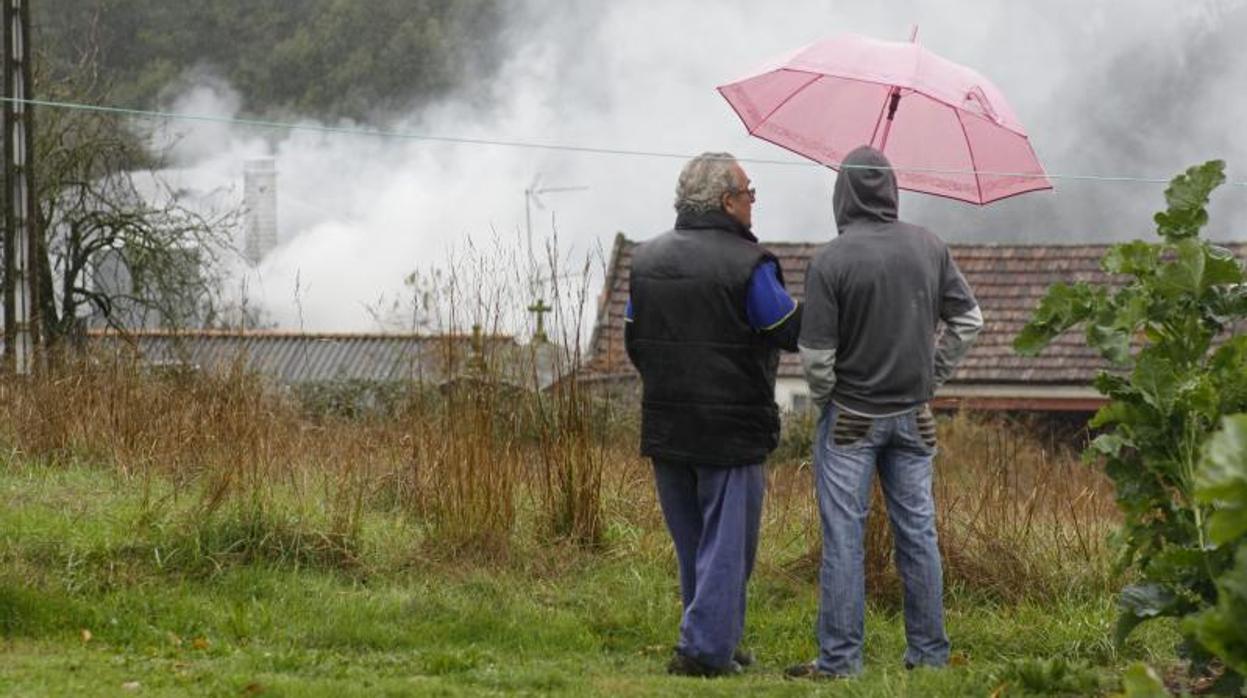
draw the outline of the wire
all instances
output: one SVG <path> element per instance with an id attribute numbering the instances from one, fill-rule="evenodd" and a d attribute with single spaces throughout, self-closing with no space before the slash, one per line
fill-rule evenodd
<path id="1" fill-rule="evenodd" d="M 298 131 L 468 145 L 504 147 L 578 153 L 688 160 L 696 155 L 685 153 L 609 148 L 528 141 L 460 137 L 355 127 L 344 127 L 149 110 L 34 99 L 0 97 L 0 102 L 59 109 L 146 118 L 214 123 L 273 130 Z M 1033 173 L 955 169 L 904 167 L 882 168 L 870 165 L 860 166 L 840 164 L 841 169 L 890 169 L 896 172 L 955 175 L 967 175 L 1077 181 L 1123 183 L 1168 184 L 1171 178 L 1112 175 Z M 736 161 L 749 164 L 824 168 L 828 165 L 809 161 L 740 157 Z M 1247 188 L 1247 180 L 1229 180 L 1228 185 Z"/>

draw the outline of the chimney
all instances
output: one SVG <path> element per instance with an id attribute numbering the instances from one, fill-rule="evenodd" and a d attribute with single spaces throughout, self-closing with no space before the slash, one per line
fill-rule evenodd
<path id="1" fill-rule="evenodd" d="M 244 167 L 245 255 L 252 264 L 258 264 L 277 246 L 277 216 L 276 179 L 277 173 L 274 158 L 258 158 L 245 161 Z"/>

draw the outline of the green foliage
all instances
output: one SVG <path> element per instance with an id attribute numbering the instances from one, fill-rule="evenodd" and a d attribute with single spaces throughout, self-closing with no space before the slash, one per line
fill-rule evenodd
<path id="1" fill-rule="evenodd" d="M 1165 198 L 1168 208 L 1154 217 L 1160 236 L 1171 242 L 1198 236 L 1199 231 L 1208 221 L 1206 207 L 1211 192 L 1225 182 L 1223 161 L 1211 161 L 1202 165 L 1189 168 L 1184 175 L 1175 178 L 1165 192 Z"/>
<path id="2" fill-rule="evenodd" d="M 1209 536 L 1213 543 L 1219 545 L 1237 543 L 1247 537 L 1247 415 L 1235 415 L 1225 419 L 1222 429 L 1207 444 L 1201 466 L 1196 476 L 1196 500 L 1215 508 L 1209 523 Z"/>
<path id="3" fill-rule="evenodd" d="M 401 414 L 413 404 L 422 404 L 432 402 L 434 396 L 424 394 L 418 387 L 399 382 L 340 378 L 325 381 L 301 383 L 294 386 L 293 391 L 302 409 L 309 415 L 315 417 L 337 417 L 351 419 L 370 418 L 391 418 Z"/>
<path id="4" fill-rule="evenodd" d="M 46 0 L 33 4 L 39 41 L 55 74 L 72 70 L 83 54 L 97 54 L 101 71 L 115 81 L 115 97 L 124 105 L 152 106 L 164 95 L 170 85 L 192 71 L 223 77 L 242 94 L 244 111 L 254 114 L 298 113 L 326 117 L 367 118 L 421 104 L 492 72 L 499 61 L 498 40 L 506 4 L 493 0 L 283 0 L 172 2 L 164 0 Z"/>
<path id="5" fill-rule="evenodd" d="M 1118 601 L 1118 607 L 1121 613 L 1118 619 L 1115 641 L 1121 645 L 1133 629 L 1143 622 L 1156 617 L 1178 615 L 1180 609 L 1188 608 L 1183 599 L 1173 592 L 1169 586 L 1164 584 L 1151 583 L 1145 584 L 1128 585 L 1121 591 Z"/>
<path id="6" fill-rule="evenodd" d="M 1225 418 L 1221 430 L 1210 439 L 1206 446 L 1195 480 L 1195 498 L 1212 510 L 1208 523 L 1208 533 L 1211 543 L 1225 550 L 1236 550 L 1235 564 L 1216 579 L 1216 604 L 1187 619 L 1184 627 L 1200 644 L 1214 653 L 1235 673 L 1239 687 L 1247 673 L 1247 415 L 1240 414 Z"/>
<path id="7" fill-rule="evenodd" d="M 1103 301 L 1104 291 L 1081 283 L 1072 286 L 1062 283 L 1057 283 L 1050 288 L 1030 322 L 1025 326 L 1015 341 L 1015 349 L 1023 354 L 1034 355 L 1044 348 L 1052 339 L 1071 326 L 1089 319 L 1095 307 Z"/>
<path id="8" fill-rule="evenodd" d="M 1101 688 L 1100 675 L 1083 662 L 1072 662 L 1060 657 L 1043 659 L 1014 660 L 999 677 L 1010 686 L 1016 686 L 1022 694 L 1050 696 L 1060 695 L 1073 696 L 1093 695 L 1099 693 Z"/>
<path id="9" fill-rule="evenodd" d="M 1112 400 L 1092 419 L 1092 427 L 1106 430 L 1093 441 L 1086 454 L 1089 460 L 1101 460 L 1115 485 L 1118 504 L 1124 515 L 1121 566 L 1137 574 L 1137 582 L 1124 588 L 1119 599 L 1118 641 L 1123 641 L 1140 622 L 1159 617 L 1181 617 L 1205 611 L 1210 629 L 1215 623 L 1211 610 L 1228 588 L 1217 577 L 1233 563 L 1233 549 L 1227 543 L 1247 529 L 1247 479 L 1243 470 L 1247 422 L 1230 421 L 1201 464 L 1200 450 L 1224 415 L 1247 411 L 1247 337 L 1228 335 L 1247 314 L 1242 286 L 1247 277 L 1233 254 L 1198 237 L 1208 218 L 1205 208 L 1212 191 L 1225 180 L 1223 161 L 1210 161 L 1174 178 L 1164 195 L 1169 208 L 1155 216 L 1160 243 L 1137 241 L 1114 246 L 1101 261 L 1101 267 L 1121 280 L 1113 289 L 1083 283 L 1053 286 L 1015 343 L 1015 350 L 1032 356 L 1061 334 L 1081 324 L 1088 343 L 1115 366 L 1097 378 L 1095 387 Z M 1203 659 L 1201 648 L 1220 651 L 1193 630 L 1195 659 Z"/>
<path id="10" fill-rule="evenodd" d="M 1235 566 L 1217 579 L 1218 595 L 1217 604 L 1188 619 L 1185 624 L 1186 630 L 1194 636 L 1200 644 L 1212 651 L 1225 662 L 1227 666 L 1240 675 L 1247 676 L 1247 546 L 1240 545 Z"/>
<path id="11" fill-rule="evenodd" d="M 1123 675 L 1123 691 L 1125 698 L 1167 698 L 1170 694 L 1163 682 L 1153 669 L 1140 661 L 1131 665 Z"/>
<path id="12" fill-rule="evenodd" d="M 485 564 L 429 561 L 418 554 L 422 532 L 401 509 L 373 509 L 358 534 L 358 567 L 348 573 L 327 565 L 217 548 L 213 558 L 223 564 L 188 565 L 181 528 L 143 517 L 143 489 L 132 477 L 110 476 L 96 468 L 26 467 L 16 458 L 0 470 L 0 530 L 12 533 L 0 537 L 0 694 L 25 696 L 138 695 L 568 695 L 805 696 L 827 691 L 863 696 L 985 696 L 1007 684 L 997 695 L 1096 695 L 1128 661 L 1161 657 L 1173 634 L 1158 626 L 1148 629 L 1124 656 L 1112 652 L 1099 630 L 1111 619 L 1112 607 L 1098 595 L 1001 604 L 951 590 L 946 623 L 960 650 L 947 670 L 904 670 L 899 659 L 905 648 L 904 628 L 893 608 L 870 605 L 867 614 L 866 674 L 856 680 L 822 687 L 784 680 L 782 669 L 816 652 L 808 628 L 817 606 L 809 585 L 782 569 L 786 536 L 765 535 L 750 590 L 746 643 L 758 653 L 759 665 L 722 683 L 671 677 L 663 672 L 681 613 L 669 540 L 652 500 L 644 507 L 639 538 L 598 554 L 528 538 L 523 554 Z M 306 532 L 309 546 L 324 520 L 317 515 L 286 524 Z M 615 471 L 630 502 L 642 497 L 634 475 Z M 617 523 L 633 518 L 617 504 L 609 513 Z M 224 528 L 213 546 L 241 536 Z M 161 499 L 171 484 L 154 482 Z M 138 691 L 121 688 L 137 680 Z"/>

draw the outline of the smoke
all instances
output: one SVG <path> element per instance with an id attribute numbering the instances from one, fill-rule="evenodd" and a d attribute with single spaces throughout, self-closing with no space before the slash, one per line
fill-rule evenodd
<path id="1" fill-rule="evenodd" d="M 792 0 L 777 6 L 734 0 L 710 4 L 691 0 L 640 0 L 630 3 L 576 3 L 530 0 L 514 4 L 508 29 L 497 43 L 504 56 L 500 70 L 470 86 L 471 99 L 450 99 L 382 126 L 397 132 L 691 155 L 708 150 L 729 150 L 741 158 L 795 159 L 767 143 L 751 139 L 713 88 L 747 73 L 765 59 L 825 36 L 845 31 L 904 40 L 911 22 L 920 25 L 919 40 L 937 53 L 980 70 L 1004 91 L 1027 128 L 1041 160 L 1051 173 L 1164 177 L 1213 156 L 1229 160 L 1231 179 L 1247 179 L 1247 142 L 1238 135 L 1247 118 L 1247 63 L 1234 55 L 1247 24 L 1247 5 L 1238 1 L 1170 3 L 1052 1 L 1043 3 L 933 2 L 859 3 Z M 530 207 L 533 237 L 539 246 L 557 231 L 561 256 L 575 261 L 609 248 L 617 231 L 642 240 L 668 229 L 673 219 L 672 196 L 681 158 L 579 153 L 307 131 L 290 132 L 174 121 L 163 138 L 182 176 L 199 188 L 231 187 L 240 194 L 243 160 L 268 154 L 278 159 L 279 248 L 255 270 L 238 269 L 252 298 L 281 326 L 321 330 L 374 330 L 376 321 L 365 306 L 407 294 L 402 281 L 409 273 L 439 267 L 468 245 L 522 248 L 527 237 L 525 189 L 535 186 L 539 194 Z M 1162 185 L 1057 180 L 1055 192 L 1032 194 L 981 208 L 905 193 L 901 217 L 927 225 L 951 241 L 1054 242 L 1102 241 L 1151 236 L 1150 214 L 1162 205 Z M 754 230 L 765 241 L 822 241 L 834 236 L 830 196 L 834 173 L 816 166 L 746 164 L 758 193 Z M 171 103 L 177 112 L 236 117 L 239 101 L 226 85 L 202 74 Z M 1220 238 L 1241 234 L 1247 187 L 1225 187 L 1214 204 L 1212 233 Z M 360 124 L 307 121 L 306 125 L 351 128 Z"/>

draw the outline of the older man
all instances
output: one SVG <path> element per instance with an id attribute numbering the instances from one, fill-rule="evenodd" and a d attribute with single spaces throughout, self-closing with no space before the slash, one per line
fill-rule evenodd
<path id="1" fill-rule="evenodd" d="M 907 667 L 945 665 L 950 648 L 943 623 L 941 559 L 937 543 L 932 488 L 932 464 L 936 449 L 935 423 L 928 404 L 936 388 L 948 378 L 981 329 L 983 318 L 973 295 L 944 242 L 926 229 L 898 221 L 898 187 L 890 164 L 880 151 L 864 146 L 847 155 L 835 185 L 833 203 L 839 235 L 813 258 L 806 278 L 806 312 L 798 346 L 813 401 L 822 408 L 814 444 L 814 475 L 823 535 L 820 604 L 816 629 L 820 650 L 816 662 L 789 669 L 789 675 L 812 677 L 853 675 L 861 672 L 864 631 L 863 525 L 869 510 L 872 475 L 878 471 L 895 541 L 895 559 L 903 585 Z M 937 348 L 934 334 L 941 319 L 947 327 Z"/>
<path id="2" fill-rule="evenodd" d="M 744 626 L 747 581 L 754 563 L 765 483 L 763 463 L 778 442 L 780 423 L 774 392 L 779 350 L 795 351 L 801 311 L 784 288 L 779 264 L 751 232 L 755 193 L 745 172 L 729 153 L 704 153 L 685 165 L 676 188 L 676 228 L 640 245 L 633 253 L 625 345 L 643 383 L 641 452 L 652 459 L 659 501 L 677 553 L 683 608 L 679 640 L 668 670 L 681 675 L 714 676 L 737 673 L 752 657 L 738 648 Z"/>

